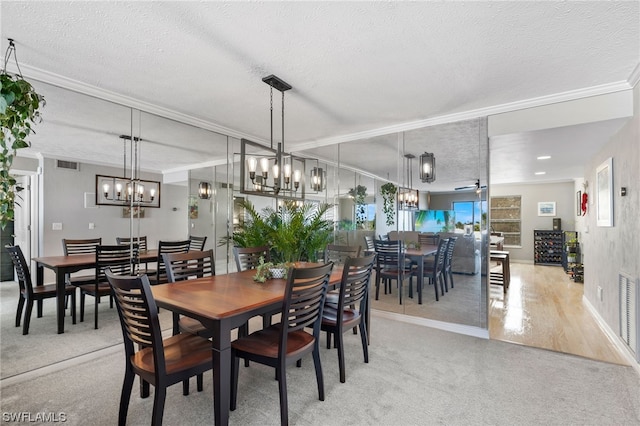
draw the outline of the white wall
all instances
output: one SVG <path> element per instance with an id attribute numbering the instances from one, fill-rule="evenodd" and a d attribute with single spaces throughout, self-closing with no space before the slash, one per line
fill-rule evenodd
<path id="1" fill-rule="evenodd" d="M 122 218 L 123 207 L 101 206 L 94 208 L 84 208 L 84 192 L 95 194 L 95 175 L 119 175 L 123 170 L 88 164 L 80 164 L 80 171 L 75 171 L 55 168 L 55 160 L 45 159 L 43 175 L 43 203 L 45 207 L 43 221 L 43 246 L 40 250 L 40 256 L 62 255 L 63 251 L 61 240 L 65 238 L 77 239 L 102 237 L 104 244 L 115 244 L 116 236 L 129 236 L 129 218 Z M 155 247 L 159 240 L 174 240 L 188 237 L 188 211 L 187 207 L 188 195 L 186 186 L 161 184 L 161 208 L 145 208 L 145 217 L 139 221 L 139 235 L 147 235 L 149 247 Z M 148 180 L 163 180 L 161 175 L 142 173 L 140 178 Z M 53 222 L 62 224 L 62 230 L 52 230 Z M 89 229 L 89 223 L 94 223 L 94 229 Z M 138 231 L 136 226 L 134 233 Z"/>
<path id="2" fill-rule="evenodd" d="M 587 213 L 584 218 L 582 240 L 582 248 L 584 268 L 584 292 L 585 296 L 613 331 L 619 332 L 619 303 L 618 274 L 622 271 L 637 280 L 640 276 L 640 199 L 638 183 L 640 179 L 640 86 L 634 87 L 634 115 L 592 160 L 585 168 L 585 178 L 588 183 L 589 204 Z M 596 227 L 595 203 L 594 199 L 596 168 L 609 157 L 613 158 L 614 227 Z M 627 196 L 622 197 L 619 192 L 622 186 L 627 187 Z M 602 300 L 598 299 L 597 290 L 601 286 L 603 290 Z"/>

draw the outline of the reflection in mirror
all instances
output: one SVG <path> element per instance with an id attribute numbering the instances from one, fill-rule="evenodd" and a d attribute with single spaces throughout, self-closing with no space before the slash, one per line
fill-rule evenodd
<path id="1" fill-rule="evenodd" d="M 382 288 L 378 300 L 373 297 L 372 307 L 379 310 L 435 320 L 473 326 L 487 329 L 486 281 L 482 265 L 486 264 L 486 189 L 477 194 L 474 190 L 455 191 L 455 188 L 465 186 L 480 179 L 483 185 L 488 181 L 486 119 L 478 119 L 423 128 L 339 144 L 336 213 L 338 243 L 364 245 L 364 235 L 387 236 L 404 240 L 406 246 L 419 246 L 418 230 L 415 226 L 416 215 L 421 211 L 426 215 L 440 211 L 458 215 L 450 230 L 439 229 L 444 225 L 436 220 L 441 238 L 456 237 L 452 261 L 454 287 L 447 286 L 447 290 L 436 302 L 434 287 L 425 276 L 422 305 L 417 302 L 417 275 L 404 280 L 402 304 L 400 304 L 396 281 L 392 283 L 391 294 L 383 294 Z M 401 209 L 396 195 L 393 199 L 394 214 L 389 221 L 383 212 L 384 204 L 381 189 L 385 183 L 418 191 L 418 209 Z M 430 183 L 420 181 L 418 158 L 425 152 L 433 153 L 437 160 L 436 180 Z M 320 147 L 306 151 L 305 155 L 327 157 L 331 147 Z M 354 197 L 359 195 L 358 188 L 365 196 L 364 209 L 359 209 Z M 407 156 L 413 157 L 413 167 L 407 166 Z M 426 257 L 427 266 L 433 259 L 431 255 Z M 375 224 L 370 224 L 371 217 L 375 217 Z"/>

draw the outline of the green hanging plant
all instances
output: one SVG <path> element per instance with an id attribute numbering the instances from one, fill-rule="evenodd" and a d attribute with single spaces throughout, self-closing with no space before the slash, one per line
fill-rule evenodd
<path id="1" fill-rule="evenodd" d="M 397 191 L 397 186 L 390 182 L 389 182 L 381 186 L 380 191 L 383 198 L 383 212 L 386 217 L 386 226 L 393 226 L 395 223 L 395 199 Z"/>
<path id="2" fill-rule="evenodd" d="M 23 188 L 16 188 L 16 180 L 9 172 L 18 149 L 29 147 L 27 139 L 33 131 L 30 125 L 40 122 L 39 108 L 45 105 L 44 97 L 36 93 L 30 83 L 23 79 L 20 73 L 16 75 L 11 74 L 6 71 L 6 66 L 11 53 L 15 54 L 15 47 L 13 40 L 9 39 L 10 43 L 5 55 L 4 67 L 0 75 L 0 164 L 0 226 L 4 229 L 9 222 L 14 220 L 15 191 Z"/>
<path id="3" fill-rule="evenodd" d="M 354 200 L 356 207 L 355 215 L 356 221 L 356 228 L 363 228 L 366 220 L 366 214 L 365 199 L 367 195 L 367 187 L 362 185 L 358 185 L 354 188 L 350 189 L 348 193 Z"/>

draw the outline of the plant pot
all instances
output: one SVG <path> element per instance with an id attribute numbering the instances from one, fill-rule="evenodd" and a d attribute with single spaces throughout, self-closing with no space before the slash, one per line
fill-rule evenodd
<path id="1" fill-rule="evenodd" d="M 269 268 L 272 278 L 276 279 L 280 279 L 284 278 L 285 272 L 286 272 L 284 268 Z"/>

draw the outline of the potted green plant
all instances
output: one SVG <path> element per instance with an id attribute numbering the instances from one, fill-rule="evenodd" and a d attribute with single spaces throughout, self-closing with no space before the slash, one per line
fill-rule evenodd
<path id="1" fill-rule="evenodd" d="M 292 263 L 282 263 L 264 262 L 264 258 L 260 257 L 258 266 L 256 268 L 256 272 L 253 278 L 254 281 L 262 283 L 271 278 L 278 279 L 287 279 L 287 274 L 288 268 L 292 266 Z"/>
<path id="2" fill-rule="evenodd" d="M 314 262 L 318 260 L 318 255 L 332 239 L 333 223 L 324 219 L 324 215 L 331 206 L 327 204 L 318 204 L 305 203 L 302 207 L 291 201 L 286 201 L 276 209 L 269 207 L 258 212 L 250 201 L 243 201 L 240 205 L 245 209 L 246 219 L 229 238 L 220 239 L 220 244 L 226 244 L 230 239 L 234 245 L 241 247 L 251 247 L 267 245 L 271 248 L 271 260 L 274 265 L 281 264 L 288 264 L 300 261 L 309 261 Z"/>
<path id="3" fill-rule="evenodd" d="M 393 226 L 395 223 L 395 199 L 397 191 L 397 186 L 390 182 L 389 182 L 381 186 L 380 191 L 383 198 L 383 212 L 386 218 L 386 226 Z"/>
<path id="4" fill-rule="evenodd" d="M 10 44 L 5 57 L 4 67 L 0 75 L 0 180 L 0 226 L 4 229 L 8 223 L 14 219 L 15 191 L 22 188 L 16 188 L 16 179 L 9 173 L 17 150 L 29 146 L 27 139 L 33 131 L 31 125 L 40 122 L 39 108 L 45 105 L 44 99 L 41 95 L 37 94 L 31 84 L 22 78 L 20 74 L 11 74 L 6 71 L 6 66 L 11 53 L 15 53 L 15 48 L 13 40 L 9 39 Z"/>

